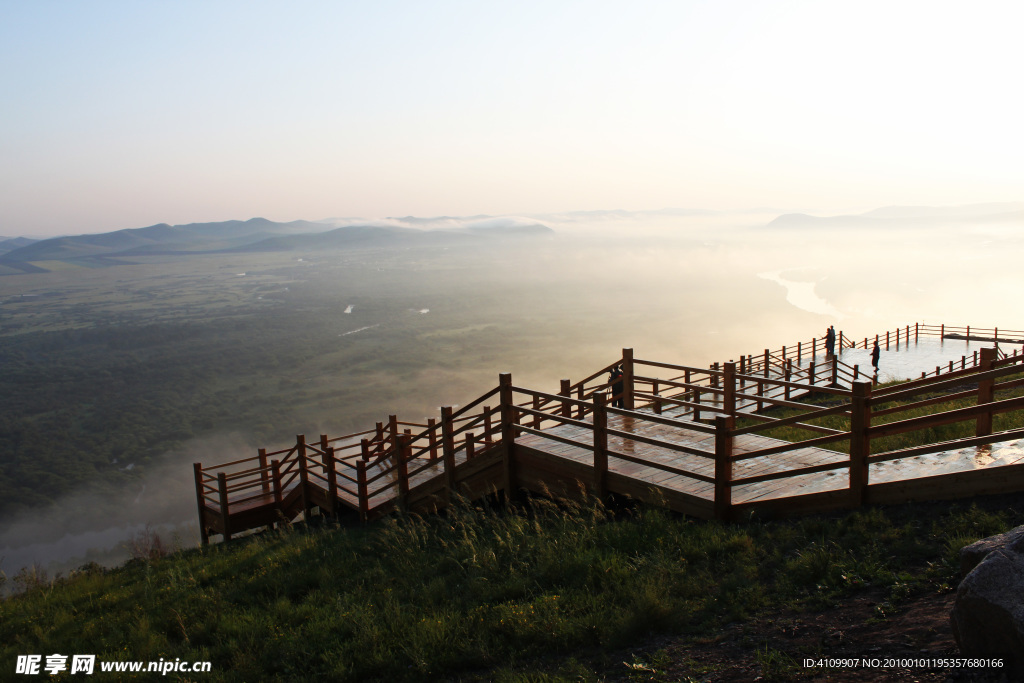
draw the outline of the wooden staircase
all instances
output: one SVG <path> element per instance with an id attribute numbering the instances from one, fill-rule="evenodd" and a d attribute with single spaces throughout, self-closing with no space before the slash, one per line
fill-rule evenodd
<path id="1" fill-rule="evenodd" d="M 818 340 L 812 340 L 810 357 L 800 345 L 703 368 L 638 359 L 626 348 L 621 358 L 574 384 L 562 379 L 557 395 L 514 386 L 510 374 L 499 375 L 499 386 L 456 411 L 447 406 L 425 424 L 401 422 L 393 415 L 370 430 L 309 443 L 300 434 L 289 448 L 209 467 L 193 465 L 203 544 L 215 533 L 227 540 L 239 532 L 308 517 L 314 510 L 368 521 L 400 509 L 422 514 L 442 510 L 458 495 L 474 500 L 489 494 L 529 492 L 543 495 L 618 494 L 659 504 L 702 518 L 738 519 L 754 511 L 777 514 L 834 509 L 875 502 L 953 497 L 1024 489 L 1024 456 L 1000 458 L 988 467 L 944 465 L 941 474 L 920 465 L 922 456 L 1024 438 L 1024 428 L 992 433 L 993 415 L 1024 410 L 1024 397 L 996 398 L 1024 385 L 1024 357 L 985 348 L 975 363 L 879 390 L 838 358 L 818 355 Z M 976 423 L 975 436 L 889 452 L 871 452 L 872 438 L 964 421 Z M 889 402 L 942 391 L 976 382 L 977 406 L 878 425 L 879 418 L 937 402 L 929 396 L 900 407 L 883 407 Z M 795 426 L 813 435 L 800 442 L 779 441 L 759 433 L 778 426 Z M 815 424 L 818 417 L 847 416 L 850 429 L 839 430 Z M 766 414 L 773 406 L 799 410 L 799 414 L 782 419 Z M 805 402 L 812 395 L 829 395 L 835 405 L 826 408 Z M 901 328 L 904 337 L 931 333 L 927 325 Z M 623 371 L 620 379 L 605 377 L 617 365 Z M 825 448 L 841 442 L 850 453 Z M 853 344 L 839 333 L 839 347 Z"/>

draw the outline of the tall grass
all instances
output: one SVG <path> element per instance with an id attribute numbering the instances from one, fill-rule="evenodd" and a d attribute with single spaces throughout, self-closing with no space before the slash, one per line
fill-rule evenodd
<path id="1" fill-rule="evenodd" d="M 213 661 L 214 671 L 201 680 L 224 681 L 491 679 L 548 680 L 544 663 L 565 653 L 607 651 L 633 646 L 652 633 L 710 633 L 723 624 L 781 607 L 821 607 L 868 586 L 881 587 L 896 601 L 924 587 L 940 587 L 955 582 L 957 545 L 1024 522 L 1024 498 L 982 507 L 919 505 L 886 510 L 869 508 L 838 516 L 736 525 L 691 520 L 652 508 L 607 509 L 597 500 L 558 504 L 537 498 L 510 512 L 463 503 L 448 514 L 428 517 L 396 516 L 367 527 L 328 526 L 265 533 L 235 542 L 161 556 L 147 556 L 110 571 L 92 567 L 56 581 L 39 581 L 0 604 L 1 666 L 12 666 L 17 654 L 94 653 L 102 659 L 141 660 L 173 659 Z M 766 650 L 764 666 L 772 671 L 785 663 Z M 562 662 L 560 670 L 576 671 L 583 665 Z"/>

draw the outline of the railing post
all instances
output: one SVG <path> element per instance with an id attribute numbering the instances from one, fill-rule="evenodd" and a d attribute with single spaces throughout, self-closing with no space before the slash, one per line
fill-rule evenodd
<path id="1" fill-rule="evenodd" d="M 398 445 L 398 439 L 400 432 L 396 415 L 389 415 L 388 422 L 388 432 L 392 450 L 395 453 Z"/>
<path id="2" fill-rule="evenodd" d="M 270 493 L 270 476 L 267 470 L 267 463 L 266 448 L 259 448 L 258 450 L 259 466 L 261 471 L 260 475 L 262 483 L 262 490 L 265 495 Z"/>
<path id="3" fill-rule="evenodd" d="M 915 343 L 917 343 L 919 338 L 919 323 L 915 322 L 914 328 L 915 336 Z"/>
<path id="4" fill-rule="evenodd" d="M 714 511 L 716 519 L 727 520 L 731 517 L 731 490 L 733 474 L 732 452 L 733 448 L 733 437 L 731 433 L 734 423 L 734 417 L 730 415 L 718 415 L 715 419 L 715 466 Z"/>
<path id="5" fill-rule="evenodd" d="M 634 371 L 633 348 L 623 348 L 622 362 L 623 374 L 622 378 L 623 386 L 623 408 L 627 410 L 634 410 Z"/>
<path id="6" fill-rule="evenodd" d="M 693 390 L 693 401 L 695 405 L 693 409 L 693 419 L 696 423 L 700 421 L 700 415 L 701 411 L 700 406 L 700 402 L 701 390 L 695 387 Z"/>
<path id="7" fill-rule="evenodd" d="M 541 407 L 540 401 L 540 397 L 535 394 L 532 398 L 532 406 L 533 410 L 539 412 Z M 535 414 L 534 413 L 532 425 L 533 429 L 540 429 L 541 425 L 541 419 L 539 415 Z"/>
<path id="8" fill-rule="evenodd" d="M 296 442 L 297 449 L 296 453 L 298 461 L 300 482 L 300 490 L 303 512 L 303 521 L 308 522 L 310 517 L 311 509 L 308 498 L 307 492 L 308 476 L 306 456 L 305 435 L 296 435 Z"/>
<path id="9" fill-rule="evenodd" d="M 429 457 L 431 462 L 438 460 L 437 437 L 437 424 L 435 418 L 428 418 L 427 422 L 428 426 L 429 442 Z"/>
<path id="10" fill-rule="evenodd" d="M 484 426 L 483 443 L 485 444 L 485 448 L 490 446 L 493 442 L 491 435 L 492 428 L 491 411 L 489 406 L 483 406 Z"/>
<path id="11" fill-rule="evenodd" d="M 791 382 L 792 376 L 792 359 L 788 359 L 786 362 L 785 373 L 785 378 L 784 378 L 787 383 Z M 791 397 L 791 387 L 787 385 L 784 391 L 784 398 L 788 401 Z"/>
<path id="12" fill-rule="evenodd" d="M 577 419 L 582 419 L 585 415 L 585 408 L 582 402 L 584 399 L 585 389 L 582 383 L 577 388 L 577 400 L 581 402 L 577 404 L 578 409 L 577 414 Z"/>
<path id="13" fill-rule="evenodd" d="M 940 329 L 940 340 L 945 338 L 945 334 L 944 330 L 945 326 L 944 323 L 942 323 Z"/>
<path id="14" fill-rule="evenodd" d="M 571 387 L 569 379 L 560 379 L 560 386 L 559 395 L 567 398 L 571 397 Z M 561 403 L 560 415 L 564 417 L 571 417 L 571 407 L 567 400 Z"/>
<path id="15" fill-rule="evenodd" d="M 718 376 L 719 368 L 719 363 L 715 361 L 712 365 L 713 374 L 712 372 L 711 377 L 711 388 L 719 388 L 719 374 Z"/>
<path id="16" fill-rule="evenodd" d="M 887 352 L 890 348 L 890 332 L 887 330 L 885 334 L 886 340 L 886 348 Z"/>
<path id="17" fill-rule="evenodd" d="M 502 455 L 502 482 L 506 504 L 512 500 L 515 490 L 514 468 L 515 454 L 516 413 L 513 396 L 511 373 L 500 373 L 499 378 L 499 392 L 502 440 L 503 444 Z M 568 395 L 568 380 L 564 380 L 563 385 Z M 566 404 L 563 409 L 567 410 L 569 406 Z"/>
<path id="18" fill-rule="evenodd" d="M 594 393 L 593 423 L 594 433 L 594 483 L 595 495 L 603 501 L 607 492 L 607 473 L 608 469 L 607 450 L 607 406 L 608 394 L 602 391 Z"/>
<path id="19" fill-rule="evenodd" d="M 444 465 L 444 472 L 447 501 L 450 505 L 452 501 L 452 493 L 455 489 L 455 461 L 454 428 L 452 415 L 453 411 L 452 406 L 442 406 L 441 411 L 442 443 L 442 454 Z"/>
<path id="20" fill-rule="evenodd" d="M 979 379 L 977 405 L 993 402 L 994 398 L 994 378 Z M 992 412 L 978 415 L 976 422 L 976 436 L 986 436 L 992 433 Z M 996 359 L 996 348 L 980 348 L 980 370 L 983 372 L 991 370 Z"/>
<path id="21" fill-rule="evenodd" d="M 336 463 L 334 455 L 336 450 L 332 447 L 328 446 L 325 451 L 324 457 L 326 462 L 328 478 L 328 499 L 331 507 L 330 511 L 332 515 L 337 512 L 337 508 L 338 491 L 337 478 Z"/>
<path id="22" fill-rule="evenodd" d="M 397 441 L 395 445 L 395 459 L 398 478 L 398 488 L 399 492 L 398 501 L 399 505 L 403 511 L 407 511 L 408 507 L 409 482 L 408 469 L 408 459 L 411 449 L 411 436 L 403 433 L 397 435 Z"/>
<path id="23" fill-rule="evenodd" d="M 366 438 L 362 438 L 360 444 L 361 442 L 361 461 L 368 461 L 371 455 L 370 450 L 370 440 Z"/>
<path id="24" fill-rule="evenodd" d="M 218 473 L 218 482 L 220 509 L 223 532 L 223 541 L 231 541 L 231 534 L 229 522 L 229 506 L 226 477 L 226 473 L 222 471 Z"/>
<path id="25" fill-rule="evenodd" d="M 476 438 L 474 432 L 467 432 L 465 435 L 465 443 L 466 459 L 469 460 L 473 459 L 476 455 Z"/>
<path id="26" fill-rule="evenodd" d="M 723 401 L 723 410 L 726 415 L 734 415 L 736 411 L 735 392 L 735 386 L 736 380 L 735 376 L 736 370 L 736 366 L 734 362 L 729 362 L 724 364 L 723 375 L 724 392 Z"/>
<path id="27" fill-rule="evenodd" d="M 765 378 L 769 377 L 770 357 L 770 351 L 766 348 L 764 351 L 764 360 L 763 375 Z"/>
<path id="28" fill-rule="evenodd" d="M 809 365 L 809 383 L 812 387 L 815 383 L 816 373 L 816 363 L 812 360 Z"/>
<path id="29" fill-rule="evenodd" d="M 798 341 L 797 348 L 797 364 L 799 365 L 801 364 L 802 354 L 802 342 Z"/>
<path id="30" fill-rule="evenodd" d="M 366 462 L 360 459 L 357 463 L 357 479 L 358 495 L 359 515 L 361 523 L 366 523 L 368 519 L 369 501 L 366 466 Z"/>
<path id="31" fill-rule="evenodd" d="M 377 431 L 376 439 L 377 443 L 376 450 L 377 454 L 383 453 L 384 447 L 384 427 L 382 422 L 376 422 L 376 433 Z"/>
<path id="32" fill-rule="evenodd" d="M 656 397 L 653 404 L 654 414 L 662 414 L 662 405 L 661 401 Z M 652 396 L 659 397 L 659 383 L 656 379 L 652 381 Z"/>
<path id="33" fill-rule="evenodd" d="M 865 503 L 869 477 L 868 457 L 870 450 L 870 438 L 868 432 L 871 416 L 870 402 L 871 382 L 855 381 L 852 386 L 851 415 L 850 456 L 849 483 L 852 506 L 859 506 Z"/>
<path id="34" fill-rule="evenodd" d="M 835 387 L 838 383 L 838 375 L 837 356 L 833 355 L 832 359 L 831 374 L 831 385 Z"/>
<path id="35" fill-rule="evenodd" d="M 271 461 L 272 479 L 272 488 L 273 490 L 275 509 L 280 510 L 282 506 L 283 495 L 280 468 L 280 462 L 275 459 Z"/>
<path id="36" fill-rule="evenodd" d="M 198 462 L 194 464 L 194 472 L 199 520 L 201 540 L 202 545 L 205 546 L 209 544 L 208 529 L 205 519 L 205 490 L 203 480 L 202 464 Z"/>

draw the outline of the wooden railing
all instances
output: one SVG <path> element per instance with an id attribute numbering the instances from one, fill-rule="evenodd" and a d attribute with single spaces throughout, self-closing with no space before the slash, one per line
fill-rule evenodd
<path id="1" fill-rule="evenodd" d="M 575 383 L 562 379 L 557 394 L 513 386 L 510 375 L 501 375 L 499 385 L 458 410 L 446 406 L 425 424 L 402 422 L 393 415 L 372 429 L 309 443 L 299 434 L 291 447 L 208 467 L 194 464 L 197 501 L 201 520 L 215 514 L 226 539 L 231 537 L 230 517 L 248 506 L 268 506 L 280 511 L 300 509 L 307 518 L 313 506 L 335 513 L 340 506 L 356 510 L 362 520 L 389 506 L 404 507 L 413 487 L 441 477 L 446 499 L 455 490 L 455 467 L 501 445 L 505 490 L 512 488 L 513 443 L 525 433 L 592 451 L 595 491 L 607 491 L 608 459 L 634 462 L 714 485 L 714 514 L 727 518 L 733 509 L 732 492 L 736 487 L 833 470 L 848 469 L 851 500 L 863 501 L 869 464 L 1024 436 L 1022 428 L 991 434 L 993 415 L 1024 408 L 1024 398 L 996 399 L 996 393 L 1022 386 L 1022 357 L 1015 348 L 1009 357 L 989 347 L 910 382 L 872 391 L 872 382 L 862 381 L 858 368 L 841 365 L 836 357 L 803 365 L 803 343 L 790 356 L 784 346 L 779 352 L 703 368 L 634 358 L 631 348 L 623 350 L 622 358 Z M 734 463 L 782 455 L 802 448 L 841 444 L 850 455 L 831 463 L 734 478 Z M 968 419 L 978 423 L 974 437 L 871 454 L 871 441 L 903 432 L 924 430 Z M 714 474 L 609 450 L 609 435 L 712 461 Z M 629 417 L 638 425 L 649 423 L 715 436 L 713 449 L 688 446 L 608 426 L 608 415 Z M 732 444 L 736 437 L 788 426 L 811 432 L 813 437 L 734 455 Z M 952 334 L 1001 336 L 998 330 L 914 324 L 888 334 L 890 342 Z M 976 395 L 976 406 L 899 420 L 892 417 L 924 407 Z M 552 433 L 550 427 L 569 424 L 591 434 L 583 440 Z M 840 430 L 811 423 L 833 415 L 847 418 L 850 429 Z M 823 408 L 799 399 L 823 393 L 842 403 Z M 776 407 L 800 410 L 796 416 L 780 418 L 762 413 Z M 938 390 L 945 393 L 894 407 L 887 404 Z M 853 348 L 855 344 L 839 332 L 837 347 Z M 623 371 L 618 380 L 607 376 L 616 366 Z M 951 388 L 971 383 L 978 386 L 948 393 Z M 203 542 L 208 542 L 207 523 L 201 523 Z M 811 360 L 819 344 L 811 340 Z M 756 423 L 736 427 L 737 419 Z"/>

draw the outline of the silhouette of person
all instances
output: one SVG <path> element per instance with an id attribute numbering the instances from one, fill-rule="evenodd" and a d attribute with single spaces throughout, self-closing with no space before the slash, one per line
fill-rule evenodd
<path id="1" fill-rule="evenodd" d="M 836 334 L 833 326 L 830 326 L 827 331 L 825 340 L 827 356 L 831 356 L 835 355 Z"/>
<path id="2" fill-rule="evenodd" d="M 877 340 L 874 344 L 873 349 L 871 353 L 872 364 L 877 374 L 879 367 L 880 350 Z"/>
<path id="3" fill-rule="evenodd" d="M 614 366 L 610 372 L 609 381 L 611 385 L 613 399 L 612 403 L 613 407 L 621 408 L 624 407 L 623 392 L 623 372 L 620 366 Z"/>

